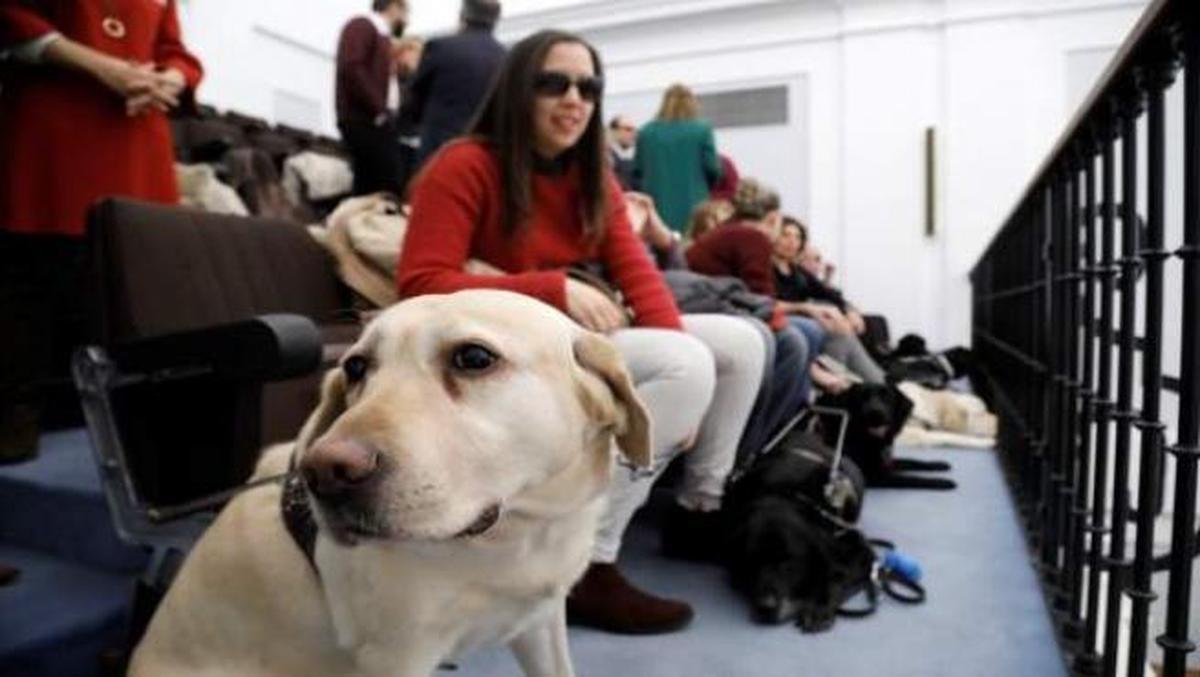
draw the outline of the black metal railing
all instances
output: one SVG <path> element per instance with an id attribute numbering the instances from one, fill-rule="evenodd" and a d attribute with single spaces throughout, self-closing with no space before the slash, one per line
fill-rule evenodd
<path id="1" fill-rule="evenodd" d="M 1193 567 L 1197 551 L 1197 466 L 1200 449 L 1200 1 L 1159 0 L 1151 4 L 974 269 L 974 346 L 994 380 L 1001 423 L 1000 446 L 1073 672 L 1117 677 L 1122 660 L 1128 677 L 1142 677 L 1148 661 L 1159 663 L 1164 677 L 1184 677 L 1188 655 L 1197 647 L 1188 639 Z M 1165 517 L 1163 501 L 1173 491 L 1170 545 L 1155 553 L 1155 523 Z M 1152 613 L 1164 613 L 1163 633 L 1155 638 L 1162 657 L 1151 656 Z M 1163 375 L 1165 347 L 1178 350 L 1179 376 Z M 1168 139 L 1167 115 L 1182 119 L 1182 139 Z M 1168 572 L 1166 600 L 1156 599 L 1155 572 Z M 1183 196 L 1174 214 L 1167 210 L 1171 187 Z M 1168 151 L 1182 144 L 1183 161 L 1169 165 Z M 1168 106 L 1168 93 L 1182 87 L 1182 104 Z M 1164 303 L 1178 303 L 1181 317 L 1164 316 Z M 1182 223 L 1180 236 L 1168 238 L 1167 223 Z M 1164 406 L 1164 392 L 1177 401 L 1177 413 Z M 1168 458 L 1174 467 L 1173 481 L 1166 485 Z"/>

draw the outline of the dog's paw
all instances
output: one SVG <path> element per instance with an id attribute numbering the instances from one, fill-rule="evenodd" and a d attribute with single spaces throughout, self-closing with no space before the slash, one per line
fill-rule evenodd
<path id="1" fill-rule="evenodd" d="M 797 616 L 796 624 L 803 633 L 808 634 L 813 634 L 825 632 L 832 628 L 836 619 L 836 614 L 831 611 L 814 607 L 801 609 Z"/>

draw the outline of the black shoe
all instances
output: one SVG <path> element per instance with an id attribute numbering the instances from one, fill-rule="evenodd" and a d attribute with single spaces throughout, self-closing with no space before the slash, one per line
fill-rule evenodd
<path id="1" fill-rule="evenodd" d="M 686 560 L 717 563 L 721 562 L 726 530 L 724 515 L 721 511 L 699 511 L 689 510 L 673 502 L 662 519 L 661 546 L 664 553 L 669 557 Z"/>
<path id="2" fill-rule="evenodd" d="M 7 585 L 16 581 L 19 575 L 19 571 L 13 567 L 0 563 L 0 587 Z"/>
<path id="3" fill-rule="evenodd" d="M 0 412 L 0 465 L 25 461 L 33 458 L 37 454 L 39 435 L 39 413 L 36 408 L 26 405 L 17 405 Z"/>

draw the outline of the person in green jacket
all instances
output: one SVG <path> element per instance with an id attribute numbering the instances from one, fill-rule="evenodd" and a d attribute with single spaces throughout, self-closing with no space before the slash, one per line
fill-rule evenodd
<path id="1" fill-rule="evenodd" d="M 693 92 L 683 84 L 673 84 L 666 90 L 658 116 L 639 131 L 634 162 L 634 172 L 641 190 L 651 195 L 662 218 L 673 231 L 682 234 L 687 227 L 693 208 L 709 197 L 709 188 L 720 179 L 721 171 L 711 124 L 699 118 L 699 104 Z"/>

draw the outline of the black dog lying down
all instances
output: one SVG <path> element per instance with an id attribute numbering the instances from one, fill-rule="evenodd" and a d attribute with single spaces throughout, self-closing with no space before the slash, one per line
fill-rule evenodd
<path id="1" fill-rule="evenodd" d="M 774 624 L 794 621 L 804 632 L 818 632 L 830 629 L 843 602 L 869 577 L 876 555 L 858 530 L 838 528 L 839 516 L 829 520 L 819 507 L 829 475 L 829 465 L 815 466 L 810 455 L 795 452 L 799 449 L 791 436 L 773 452 L 759 458 L 729 490 L 724 504 L 728 524 L 726 562 L 734 584 L 750 601 L 756 621 Z M 851 462 L 843 458 L 844 473 L 858 472 Z M 857 518 L 858 504 L 853 505 L 851 519 Z M 815 448 L 821 444 L 817 439 L 806 446 Z"/>
<path id="2" fill-rule="evenodd" d="M 912 411 L 913 405 L 895 386 L 872 384 L 857 384 L 842 393 L 822 395 L 818 402 L 819 406 L 848 411 L 850 418 L 845 441 L 845 453 L 856 462 L 865 474 L 868 486 L 876 487 L 936 489 L 946 490 L 956 488 L 956 483 L 949 479 L 908 474 L 912 471 L 923 472 L 939 472 L 949 470 L 951 466 L 945 462 L 898 458 L 892 455 L 892 443 Z M 822 415 L 821 419 L 826 442 L 836 444 L 840 421 L 836 416 Z"/>

